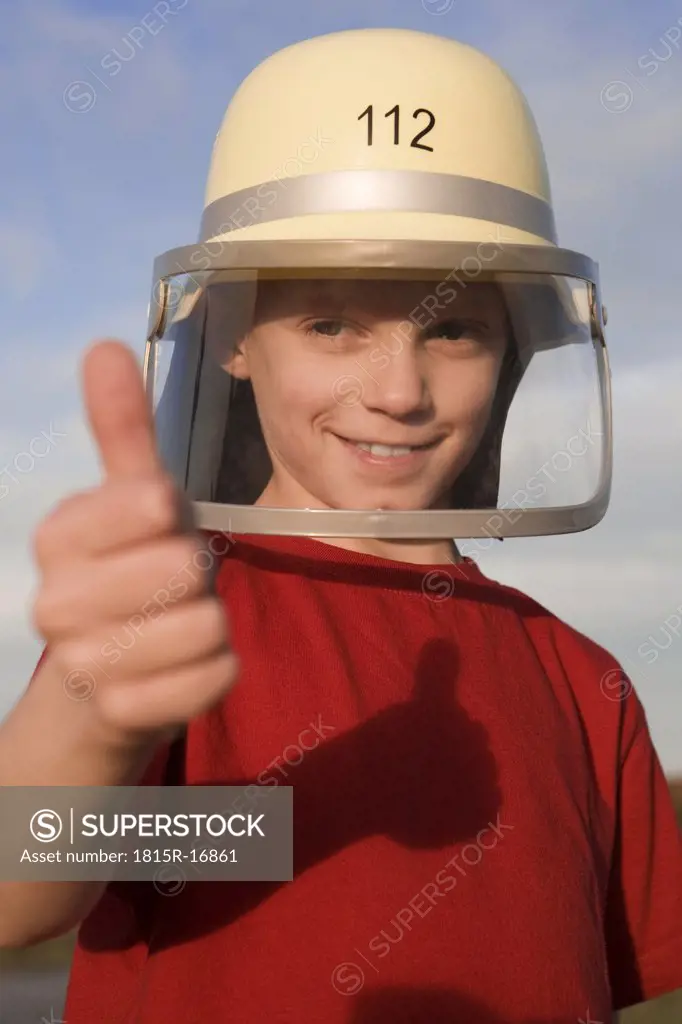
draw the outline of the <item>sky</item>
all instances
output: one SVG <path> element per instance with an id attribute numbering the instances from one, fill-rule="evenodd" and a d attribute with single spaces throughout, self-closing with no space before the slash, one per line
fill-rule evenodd
<path id="1" fill-rule="evenodd" d="M 666 772 L 682 776 L 682 351 L 679 333 L 682 136 L 682 5 L 664 0 L 612 4 L 581 0 L 563 6 L 539 0 L 327 0 L 169 0 L 161 8 L 157 0 L 32 0 L 31 4 L 4 5 L 0 44 L 0 121 L 3 185 L 0 203 L 0 285 L 4 320 L 0 353 L 3 393 L 0 408 L 0 551 L 5 568 L 0 596 L 0 640 L 4 657 L 0 685 L 0 717 L 23 692 L 42 645 L 30 622 L 36 580 L 30 541 L 36 524 L 59 499 L 100 479 L 98 463 L 84 423 L 79 396 L 79 357 L 94 337 L 119 336 L 142 353 L 153 259 L 162 251 L 196 241 L 211 147 L 227 103 L 241 80 L 270 53 L 304 38 L 342 29 L 369 27 L 410 28 L 449 36 L 484 50 L 511 74 L 530 101 L 547 154 L 560 243 L 597 259 L 609 318 L 607 332 L 613 377 L 615 448 L 613 494 L 605 520 L 591 531 L 567 536 L 509 540 L 477 555 L 484 573 L 524 591 L 612 652 L 630 676 L 646 710 L 654 740 Z"/>

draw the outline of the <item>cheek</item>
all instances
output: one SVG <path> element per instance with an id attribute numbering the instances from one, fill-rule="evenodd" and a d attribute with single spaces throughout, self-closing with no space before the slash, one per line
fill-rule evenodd
<path id="1" fill-rule="evenodd" d="M 320 367 L 315 360 L 272 358 L 269 353 L 266 357 L 253 362 L 251 368 L 251 378 L 258 407 L 271 433 L 282 433 L 291 431 L 294 425 L 307 421 L 326 411 L 333 403 L 333 375 L 329 371 L 329 367 Z"/>
<path id="2" fill-rule="evenodd" d="M 440 399 L 437 403 L 446 419 L 450 419 L 458 428 L 476 430 L 484 426 L 490 413 L 495 395 L 502 360 L 491 358 L 453 367 L 451 373 L 439 375 L 438 384 L 438 391 Z"/>

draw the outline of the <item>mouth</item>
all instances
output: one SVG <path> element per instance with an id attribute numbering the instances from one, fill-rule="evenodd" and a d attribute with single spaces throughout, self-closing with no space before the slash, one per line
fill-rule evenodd
<path id="1" fill-rule="evenodd" d="M 356 441 L 339 435 L 335 435 L 342 443 L 364 461 L 382 465 L 404 465 L 414 461 L 436 447 L 443 439 L 439 438 L 421 444 L 414 444 L 390 445 L 383 443 L 371 441 Z"/>

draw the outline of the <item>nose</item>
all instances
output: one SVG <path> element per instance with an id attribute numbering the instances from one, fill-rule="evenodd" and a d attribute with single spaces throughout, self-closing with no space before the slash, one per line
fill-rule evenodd
<path id="1" fill-rule="evenodd" d="M 402 334 L 396 331 L 388 332 L 377 340 L 377 346 L 370 354 L 370 360 L 372 383 L 364 390 L 364 403 L 369 410 L 400 418 L 426 411 L 431 405 L 430 393 L 423 363 L 423 354 L 418 349 L 413 338 L 403 330 Z"/>

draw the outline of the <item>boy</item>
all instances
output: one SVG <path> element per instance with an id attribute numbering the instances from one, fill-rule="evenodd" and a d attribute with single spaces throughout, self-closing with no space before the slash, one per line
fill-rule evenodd
<path id="1" fill-rule="evenodd" d="M 323 37 L 279 53 L 252 75 L 233 102 L 215 148 L 200 249 L 170 254 L 186 275 L 170 307 L 169 270 L 154 293 L 146 380 L 157 405 L 155 434 L 134 357 L 116 342 L 95 346 L 84 363 L 84 398 L 107 478 L 100 488 L 64 502 L 39 528 L 35 551 L 44 576 L 35 615 L 48 649 L 31 685 L 0 734 L 0 780 L 4 785 L 81 784 L 292 785 L 295 793 L 295 877 L 293 883 L 193 883 L 169 895 L 146 883 L 7 885 L 0 887 L 0 941 L 27 945 L 82 923 L 65 1015 L 70 1024 L 231 1021 L 534 1024 L 607 1021 L 611 1011 L 682 986 L 682 851 L 669 794 L 635 693 L 608 700 L 613 679 L 627 683 L 612 657 L 526 597 L 490 581 L 452 546 L 458 525 L 488 523 L 493 512 L 506 533 L 574 529 L 602 512 L 604 449 L 595 442 L 570 478 L 515 518 L 497 512 L 530 443 L 564 435 L 565 409 L 536 420 L 557 378 L 574 399 L 581 379 L 561 376 L 571 366 L 591 369 L 600 395 L 601 309 L 592 265 L 553 247 L 542 162 L 530 115 L 500 69 L 468 47 L 416 33 L 372 30 Z M 282 146 L 282 117 L 298 118 L 293 136 L 302 139 L 326 103 L 327 164 L 292 175 L 269 210 L 268 146 Z M 392 95 L 439 128 L 428 151 L 400 140 L 398 102 L 388 142 L 375 138 Z M 479 264 L 491 255 L 483 241 L 503 227 L 509 240 L 486 272 L 442 274 L 454 239 L 477 246 Z M 86 702 L 64 701 L 64 680 L 106 656 L 108 669 Z M 199 542 L 169 468 L 194 503 L 213 577 L 179 569 L 198 564 Z M 448 99 L 465 85 L 471 92 L 467 124 L 443 129 Z M 159 603 L 132 645 L 124 632 L 132 616 Z M 426 96 L 413 104 L 403 85 L 406 63 Z M 359 165 L 369 171 L 359 200 L 349 184 Z M 352 61 L 353 79 L 343 94 L 334 80 Z M 250 211 L 253 223 L 234 226 L 238 209 Z M 276 80 L 293 90 L 278 107 Z M 444 160 L 453 177 L 443 198 Z M 474 157 L 488 170 L 472 179 Z"/>

